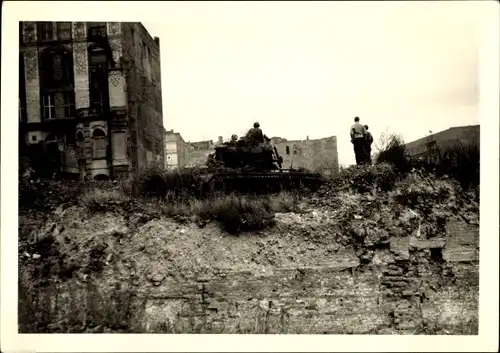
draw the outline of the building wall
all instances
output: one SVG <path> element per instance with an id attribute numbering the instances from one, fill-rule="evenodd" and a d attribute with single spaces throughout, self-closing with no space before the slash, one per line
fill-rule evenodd
<path id="1" fill-rule="evenodd" d="M 77 111 L 81 109 L 87 109 L 90 107 L 89 84 L 88 55 L 88 47 L 89 43 L 87 43 L 87 23 L 83 22 L 76 22 L 72 24 L 72 35 L 74 39 L 73 48 L 74 71 L 75 89 L 75 107 Z"/>
<path id="2" fill-rule="evenodd" d="M 141 24 L 128 22 L 121 25 L 123 39 L 121 64 L 125 73 L 125 83 L 128 89 L 127 101 L 129 114 L 128 121 L 129 121 L 131 145 L 130 151 L 133 169 L 144 169 L 152 164 L 163 167 L 165 165 L 164 158 L 165 131 L 163 127 L 161 92 L 161 80 L 159 39 L 153 39 Z M 153 155 L 148 161 L 148 152 Z"/>
<path id="3" fill-rule="evenodd" d="M 166 147 L 165 151 L 166 157 L 165 162 L 166 168 L 170 169 L 175 168 L 182 168 L 186 167 L 189 161 L 189 151 L 188 144 L 184 140 L 181 135 L 170 130 L 166 132 Z"/>
<path id="4" fill-rule="evenodd" d="M 479 283 L 479 228 L 454 220 L 447 227 L 447 237 L 438 239 L 423 240 L 404 233 L 390 238 L 387 245 L 372 251 L 373 257 L 369 265 L 363 265 L 360 260 L 361 255 L 351 248 L 333 243 L 305 247 L 294 235 L 303 234 L 305 225 L 293 227 L 287 224 L 285 233 L 264 234 L 260 235 L 266 245 L 263 260 L 256 256 L 263 250 L 249 241 L 241 260 L 254 261 L 255 266 L 226 266 L 207 264 L 218 270 L 195 275 L 180 281 L 168 276 L 161 276 L 161 283 L 143 296 L 147 299 L 146 312 L 141 321 L 148 332 L 164 332 L 166 322 L 176 328 L 189 330 L 195 322 L 203 333 L 235 333 L 235 326 L 240 333 L 351 334 L 408 334 L 423 333 L 426 326 L 430 333 L 463 334 L 464 330 L 477 335 Z M 203 240 L 202 247 L 213 246 L 211 237 Z M 271 267 L 266 263 L 271 260 L 277 264 Z M 285 257 L 282 249 L 289 247 Z M 298 253 L 292 252 L 292 248 L 300 249 Z"/>
<path id="5" fill-rule="evenodd" d="M 435 145 L 442 151 L 446 150 L 446 148 L 452 147 L 456 142 L 465 143 L 471 143 L 475 142 L 479 143 L 479 139 L 480 129 L 479 125 L 468 126 L 454 127 L 428 136 L 405 144 L 407 153 L 411 156 L 417 157 L 426 155 L 431 142 L 435 141 Z"/>
<path id="6" fill-rule="evenodd" d="M 189 142 L 188 145 L 189 156 L 188 157 L 187 167 L 204 167 L 206 164 L 209 155 L 215 151 L 215 143 L 211 140 L 207 140 L 205 141 L 193 142 Z"/>
<path id="7" fill-rule="evenodd" d="M 214 142 L 211 140 L 205 140 L 207 141 L 191 142 L 189 143 L 192 148 L 191 149 L 191 150 L 198 151 L 205 150 L 209 150 L 214 148 Z"/>
<path id="8" fill-rule="evenodd" d="M 32 22 L 23 22 L 20 26 L 20 70 L 24 71 L 24 82 L 20 82 L 20 112 L 26 112 L 26 116 L 20 119 L 20 134 L 32 147 L 42 150 L 38 143 L 45 143 L 48 136 L 54 136 L 60 147 L 59 170 L 68 173 L 79 173 L 91 178 L 98 170 L 100 174 L 116 177 L 128 176 L 132 170 L 140 165 L 163 164 L 163 139 L 164 133 L 161 109 L 161 94 L 158 40 L 154 41 L 141 24 L 133 24 L 129 25 L 118 22 L 93 23 L 103 26 L 107 43 L 87 35 L 92 22 L 52 22 L 53 30 L 42 42 L 41 34 L 37 32 L 42 23 Z M 44 120 L 41 91 L 45 87 L 41 81 L 43 73 L 41 59 L 44 51 L 61 46 L 71 53 L 72 90 L 74 108 L 70 114 L 64 113 L 64 119 L 52 119 L 50 123 Z M 91 50 L 106 48 L 106 68 L 107 82 L 104 100 L 107 107 L 102 113 L 91 109 L 90 70 Z M 97 122 L 106 127 L 105 146 L 101 145 L 105 150 L 105 155 L 100 157 L 97 163 L 93 152 L 92 124 Z M 151 53 L 150 58 L 132 62 L 131 69 L 127 65 L 127 54 L 133 51 L 132 59 L 140 52 L 139 48 L 146 41 L 148 45 L 145 50 Z M 131 26 L 137 29 L 136 38 L 146 38 L 142 41 L 128 39 L 126 33 Z M 76 143 L 75 138 L 79 131 L 83 136 L 83 140 Z M 65 31 L 59 31 L 59 25 L 63 24 L 67 27 Z M 138 92 L 145 92 L 138 100 Z M 141 80 L 144 75 L 149 81 Z M 137 74 L 145 71 L 146 75 Z"/>
<path id="9" fill-rule="evenodd" d="M 169 136 L 167 132 L 166 140 L 167 138 L 166 147 L 166 157 L 165 164 L 167 169 L 173 168 L 177 168 L 178 166 L 178 145 L 176 141 L 175 140 L 171 141 L 169 141 Z"/>
<path id="10" fill-rule="evenodd" d="M 181 168 L 185 168 L 187 165 L 189 161 L 189 147 L 182 138 L 177 142 L 178 158 L 178 167 Z"/>
<path id="11" fill-rule="evenodd" d="M 278 152 L 283 158 L 283 168 L 305 168 L 314 171 L 318 171 L 328 173 L 338 173 L 338 161 L 337 140 L 335 136 L 325 138 L 314 140 L 303 140 L 283 141 L 279 139 L 274 139 L 275 143 L 272 144 L 277 148 Z"/>
<path id="12" fill-rule="evenodd" d="M 215 151 L 213 149 L 209 149 L 195 150 L 191 148 L 190 147 L 189 156 L 189 160 L 187 164 L 187 167 L 201 167 L 205 166 L 209 155 Z"/>

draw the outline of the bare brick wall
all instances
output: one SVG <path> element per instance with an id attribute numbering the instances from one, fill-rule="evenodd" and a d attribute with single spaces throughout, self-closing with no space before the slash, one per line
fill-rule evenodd
<path id="1" fill-rule="evenodd" d="M 244 333 L 255 332 L 257 326 L 261 333 L 404 333 L 445 332 L 477 334 L 478 312 L 478 229 L 457 221 L 448 228 L 449 235 L 445 238 L 424 241 L 413 237 L 393 238 L 387 246 L 375 250 L 370 263 L 361 264 L 355 251 L 349 248 L 341 249 L 331 256 L 331 262 L 316 266 L 303 266 L 283 267 L 261 264 L 261 271 L 249 266 L 249 270 L 214 269 L 210 272 L 180 279 L 166 277 L 160 285 L 144 289 L 140 296 L 145 306 L 144 329 L 158 332 L 172 330 L 179 332 Z"/>
<path id="2" fill-rule="evenodd" d="M 335 136 L 314 140 L 299 140 L 278 142 L 274 145 L 277 147 L 279 153 L 283 158 L 283 168 L 289 168 L 291 167 L 296 168 L 303 167 L 312 170 L 324 171 L 327 170 L 333 173 L 338 172 L 338 161 L 337 140 Z M 287 155 L 287 145 L 289 153 Z"/>
<path id="3" fill-rule="evenodd" d="M 123 39 L 123 62 L 126 67 L 126 78 L 128 94 L 129 119 L 131 146 L 131 152 L 134 168 L 142 169 L 154 163 L 159 166 L 164 166 L 164 134 L 162 110 L 161 91 L 160 52 L 156 43 L 140 23 L 122 23 Z"/>
<path id="4" fill-rule="evenodd" d="M 167 219 L 151 220 L 135 231 L 127 226 L 131 219 L 109 213 L 85 217 L 85 224 L 92 224 L 97 231 L 85 232 L 71 208 L 65 211 L 65 235 L 56 228 L 58 241 L 64 251 L 74 251 L 72 246 L 63 240 L 71 234 L 78 235 L 84 241 L 94 239 L 106 249 L 99 257 L 112 259 L 103 269 L 103 273 L 94 279 L 92 286 L 84 282 L 83 273 L 75 274 L 74 280 L 81 278 L 83 282 L 67 281 L 71 289 L 61 291 L 76 293 L 83 303 L 96 295 L 94 284 L 107 290 L 124 286 L 131 295 L 132 309 L 124 302 L 124 310 L 133 310 L 127 322 L 137 332 L 217 333 L 356 333 L 388 334 L 401 333 L 477 334 L 478 327 L 479 229 L 460 221 L 450 220 L 445 232 L 438 237 L 426 239 L 407 234 L 396 235 L 374 244 L 345 241 L 341 226 L 296 221 L 298 215 L 278 215 L 276 227 L 256 234 L 237 237 L 222 235 L 217 224 L 206 224 L 202 230 L 196 224 L 178 223 Z M 62 320 L 68 310 L 59 310 L 54 320 Z M 19 221 L 25 225 L 31 223 L 31 214 Z M 40 229 L 51 229 L 53 219 Z M 109 233 L 123 235 L 118 237 L 100 236 Z M 63 301 L 56 307 L 65 308 Z"/>

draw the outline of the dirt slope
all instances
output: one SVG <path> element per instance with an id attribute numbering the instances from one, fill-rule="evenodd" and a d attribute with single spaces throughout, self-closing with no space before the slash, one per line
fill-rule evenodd
<path id="1" fill-rule="evenodd" d="M 20 318 L 22 331 L 83 332 L 125 331 L 156 332 L 292 333 L 477 333 L 478 261 L 478 204 L 458 191 L 454 184 L 446 180 L 425 180 L 413 174 L 391 190 L 382 190 L 378 185 L 364 192 L 350 187 L 326 187 L 318 193 L 303 199 L 297 212 L 276 213 L 274 227 L 257 232 L 234 235 L 226 234 L 215 221 L 205 224 L 166 217 L 151 204 L 111 203 L 96 213 L 81 205 L 61 205 L 42 220 L 34 211 L 20 216 L 20 279 L 23 296 Z M 68 318 L 67 310 L 74 313 Z"/>

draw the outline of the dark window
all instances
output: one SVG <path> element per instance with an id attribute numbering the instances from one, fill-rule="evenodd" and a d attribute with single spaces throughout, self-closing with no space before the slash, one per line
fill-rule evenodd
<path id="1" fill-rule="evenodd" d="M 88 37 L 102 37 L 106 36 L 107 32 L 106 26 L 106 22 L 88 22 L 87 25 L 87 29 Z"/>
<path id="2" fill-rule="evenodd" d="M 92 136 L 94 143 L 94 158 L 106 158 L 107 146 L 107 141 L 105 133 L 102 129 L 97 128 L 93 132 Z"/>
<path id="3" fill-rule="evenodd" d="M 57 35 L 59 39 L 71 39 L 71 22 L 58 22 L 57 25 Z"/>
<path id="4" fill-rule="evenodd" d="M 43 118 L 47 120 L 54 119 L 66 118 L 74 116 L 75 99 L 74 94 L 73 60 L 71 52 L 63 48 L 55 50 L 49 48 L 48 51 L 44 52 L 41 57 L 40 73 L 41 81 L 41 101 Z"/>
<path id="5" fill-rule="evenodd" d="M 289 146 L 286 146 L 286 154 L 289 155 L 290 154 L 290 150 Z"/>
<path id="6" fill-rule="evenodd" d="M 26 100 L 26 88 L 25 73 L 24 56 L 21 52 L 19 55 L 19 91 L 18 95 L 19 99 L 19 117 L 20 121 L 25 122 L 27 121 Z"/>
<path id="7" fill-rule="evenodd" d="M 54 26 L 53 22 L 38 22 L 37 25 L 37 33 L 38 39 L 43 41 L 46 40 L 53 40 L 54 38 Z"/>
<path id="8" fill-rule="evenodd" d="M 32 136 L 32 140 L 33 142 L 37 141 L 37 136 L 35 135 Z"/>
<path id="9" fill-rule="evenodd" d="M 85 149 L 84 137 L 83 133 L 80 131 L 78 131 L 76 135 L 77 152 L 77 156 L 78 154 L 79 158 L 83 158 L 84 156 L 84 147 Z"/>
<path id="10" fill-rule="evenodd" d="M 107 56 L 105 50 L 101 48 L 95 48 L 89 51 L 89 77 L 90 99 L 90 105 L 93 115 L 99 115 L 104 113 L 107 111 L 109 103 L 109 93 L 107 68 L 108 64 Z"/>
<path id="11" fill-rule="evenodd" d="M 92 110 L 93 115 L 98 115 L 103 113 L 104 107 L 104 101 L 102 85 L 103 83 L 103 76 L 101 72 L 97 71 L 91 71 L 90 76 L 90 107 Z"/>
<path id="12" fill-rule="evenodd" d="M 297 155 L 297 150 L 295 148 L 293 152 L 294 152 L 294 155 Z"/>

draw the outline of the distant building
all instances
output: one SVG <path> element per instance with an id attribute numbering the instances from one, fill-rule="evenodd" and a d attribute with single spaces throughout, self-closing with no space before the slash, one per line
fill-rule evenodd
<path id="1" fill-rule="evenodd" d="M 453 127 L 448 129 L 405 144 L 407 155 L 414 157 L 420 157 L 429 159 L 433 159 L 432 152 L 437 150 L 444 151 L 449 148 L 458 143 L 466 144 L 471 143 L 479 143 L 480 131 L 480 125 L 470 125 L 466 126 Z"/>
<path id="2" fill-rule="evenodd" d="M 151 37 L 141 23 L 109 22 L 20 22 L 20 33 L 19 72 L 20 76 L 19 95 L 19 115 L 20 153 L 29 158 L 31 165 L 39 175 L 58 173 L 69 176 L 96 179 L 128 177 L 131 173 L 155 165 L 164 166 L 164 145 L 165 131 L 163 127 L 159 39 Z"/>
<path id="3" fill-rule="evenodd" d="M 189 148 L 189 160 L 187 166 L 190 167 L 198 167 L 205 166 L 207 161 L 208 156 L 215 151 L 214 149 L 216 145 L 212 140 L 204 140 L 206 141 L 192 142 L 188 142 Z"/>
<path id="4" fill-rule="evenodd" d="M 275 145 L 276 144 L 283 143 L 281 142 L 286 142 L 287 140 L 286 138 L 276 137 L 271 137 L 271 144 Z"/>
<path id="5" fill-rule="evenodd" d="M 189 142 L 191 149 L 191 150 L 195 151 L 202 150 L 207 150 L 213 148 L 215 145 L 213 141 L 214 140 L 204 140 L 206 141 L 193 142 Z"/>
<path id="6" fill-rule="evenodd" d="M 184 140 L 180 134 L 171 130 L 166 132 L 165 160 L 166 169 L 183 168 L 187 166 L 189 162 L 189 146 Z"/>
<path id="7" fill-rule="evenodd" d="M 339 168 L 338 160 L 337 139 L 335 135 L 330 137 L 312 140 L 311 139 L 301 140 L 288 140 L 277 137 L 271 138 L 271 143 L 277 148 L 278 152 L 283 159 L 283 168 L 305 168 L 312 171 L 318 171 L 327 174 L 334 174 L 338 172 Z"/>

